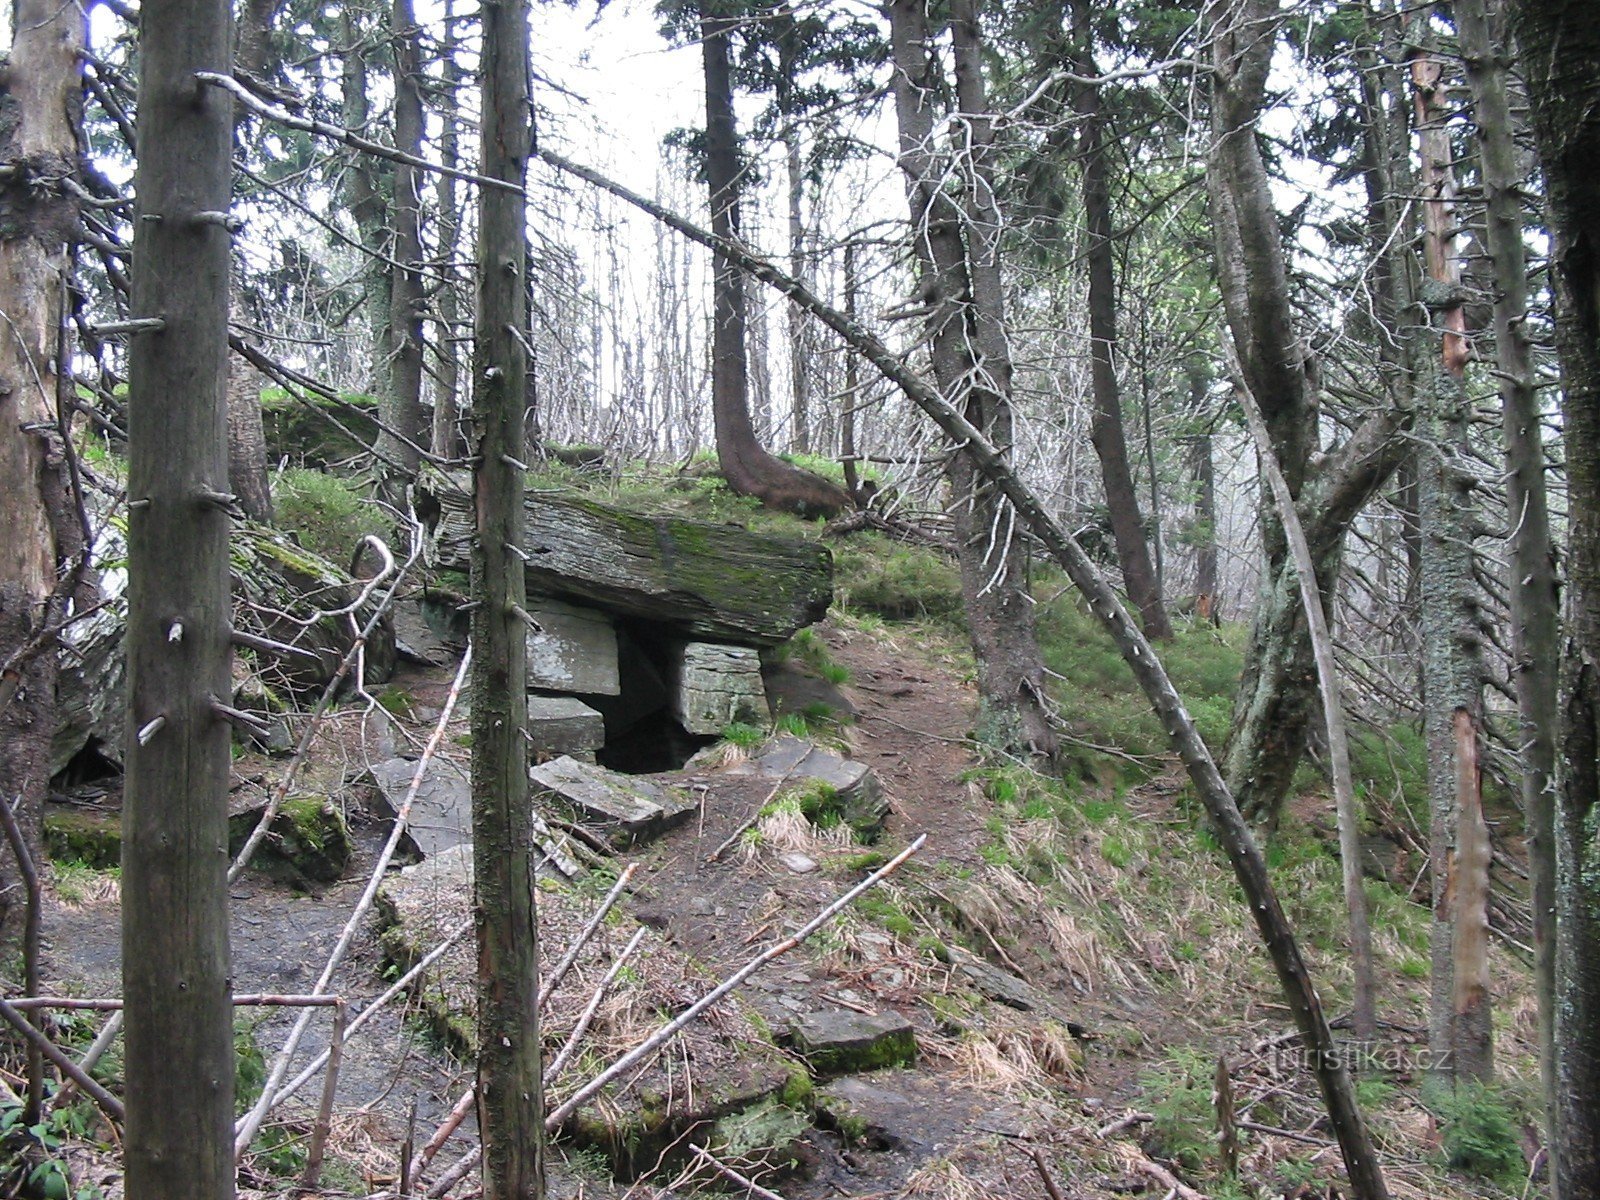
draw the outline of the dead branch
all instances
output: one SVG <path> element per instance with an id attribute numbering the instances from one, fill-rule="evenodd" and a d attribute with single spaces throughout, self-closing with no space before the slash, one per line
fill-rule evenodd
<path id="1" fill-rule="evenodd" d="M 538 999 L 538 1010 L 543 1010 L 557 987 L 571 968 L 585 944 L 589 941 L 607 914 L 622 894 L 638 867 L 637 862 L 628 864 L 616 882 L 550 974 L 541 984 Z"/>
<path id="2" fill-rule="evenodd" d="M 616 958 L 593 993 L 567 1040 L 555 1058 L 545 1069 L 544 1075 L 547 1081 L 557 1078 L 561 1070 L 570 1060 L 581 1042 L 611 986 L 648 931 L 645 927 L 640 927 Z"/>
<path id="3" fill-rule="evenodd" d="M 783 774 L 761 803 L 757 805 L 749 817 L 745 820 L 706 857 L 706 864 L 715 863 L 748 830 L 757 822 L 766 806 L 771 803 L 792 773 L 794 767 L 790 767 Z"/>
<path id="4" fill-rule="evenodd" d="M 318 120 L 297 115 L 286 108 L 263 101 L 232 76 L 208 71 L 194 72 L 197 81 L 215 86 L 227 92 L 253 113 L 282 125 L 350 146 L 359 151 L 428 172 L 444 175 L 484 187 L 492 187 L 522 195 L 523 189 L 505 181 L 434 163 L 367 139 L 349 130 Z"/>
<path id="5" fill-rule="evenodd" d="M 37 1047 L 41 1054 L 59 1069 L 91 1098 L 109 1119 L 119 1124 L 125 1120 L 125 1111 L 120 1101 L 72 1061 L 70 1057 L 30 1023 L 26 1016 L 4 999 L 0 999 L 0 1016 L 9 1024 L 33 1047 Z"/>
<path id="6" fill-rule="evenodd" d="M 690 1144 L 689 1148 L 694 1155 L 738 1187 L 745 1189 L 746 1193 L 764 1200 L 785 1200 L 781 1195 L 766 1188 L 745 1176 L 698 1145 Z"/>

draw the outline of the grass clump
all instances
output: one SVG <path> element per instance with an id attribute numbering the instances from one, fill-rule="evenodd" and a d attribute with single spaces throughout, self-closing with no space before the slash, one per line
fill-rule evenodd
<path id="1" fill-rule="evenodd" d="M 381 508 L 374 505 L 363 489 L 344 478 L 323 471 L 308 469 L 288 469 L 274 477 L 273 502 L 278 523 L 282 528 L 294 530 L 303 547 L 336 563 L 347 562 L 357 541 L 369 534 L 387 536 L 391 524 Z"/>
<path id="2" fill-rule="evenodd" d="M 894 621 L 927 619 L 954 625 L 961 622 L 964 614 L 959 572 L 955 562 L 929 548 L 897 544 L 877 534 L 857 534 L 835 547 L 836 595 L 840 606 Z"/>

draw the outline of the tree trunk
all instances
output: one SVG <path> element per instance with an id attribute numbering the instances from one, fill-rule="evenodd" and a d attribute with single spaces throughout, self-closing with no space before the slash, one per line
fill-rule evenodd
<path id="1" fill-rule="evenodd" d="M 268 525 L 273 523 L 273 509 L 266 458 L 266 445 L 260 396 L 261 375 L 240 356 L 232 356 L 229 360 L 227 392 L 228 489 L 235 495 L 244 514 L 251 519 Z"/>
<path id="2" fill-rule="evenodd" d="M 994 210 L 988 109 L 981 71 L 976 12 L 970 0 L 957 0 L 951 15 L 957 102 L 970 128 L 969 157 L 955 164 L 934 155 L 934 101 L 942 86 L 928 48 L 931 36 L 921 0 L 895 0 L 889 8 L 901 165 L 906 177 L 915 252 L 930 306 L 927 322 L 934 373 L 942 390 L 994 444 L 1009 448 L 1013 435 L 1010 399 L 1012 380 L 998 261 L 999 214 Z M 1012 507 L 964 454 L 953 455 L 948 470 L 955 505 L 954 526 L 966 614 L 977 663 L 985 736 L 1008 751 L 1053 756 L 1058 742 L 1043 707 L 1043 667 L 1024 579 L 1024 549 Z"/>
<path id="3" fill-rule="evenodd" d="M 1469 355 L 1454 234 L 1457 216 L 1440 58 L 1420 51 L 1411 60 L 1419 141 L 1428 280 L 1438 300 L 1426 306 L 1442 335 L 1441 356 L 1431 364 L 1419 441 L 1419 512 L 1421 524 L 1421 628 L 1424 651 L 1424 723 L 1431 811 L 1432 965 L 1429 1034 L 1433 1073 L 1446 1079 L 1485 1079 L 1493 1073 L 1487 954 L 1489 853 L 1482 809 L 1480 757 L 1483 711 L 1482 606 L 1474 574 L 1473 540 L 1478 520 L 1472 498 L 1474 479 L 1465 464 L 1470 413 L 1464 372 Z"/>
<path id="4" fill-rule="evenodd" d="M 1515 139 L 1516 124 L 1508 91 L 1507 35 L 1503 19 L 1482 0 L 1457 0 L 1454 9 L 1465 70 L 1472 94 L 1487 215 L 1485 239 L 1494 279 L 1494 337 L 1507 465 L 1507 499 L 1512 525 L 1509 543 L 1514 675 L 1520 718 L 1521 800 L 1527 827 L 1535 958 L 1535 992 L 1539 1007 L 1540 1064 L 1548 1131 L 1552 1127 L 1555 1074 L 1554 1019 L 1555 935 L 1554 778 L 1558 702 L 1559 602 L 1544 474 L 1545 460 L 1536 378 L 1524 325 L 1528 287 L 1521 190 L 1524 180 Z"/>
<path id="5" fill-rule="evenodd" d="M 379 185 L 376 161 L 367 155 L 353 153 L 343 172 L 342 198 L 364 252 L 358 274 L 364 293 L 362 308 L 374 342 L 369 368 L 368 388 L 375 395 L 383 395 L 387 389 L 390 352 L 388 270 L 380 258 L 386 237 L 387 207 Z M 347 6 L 340 10 L 341 39 L 344 45 L 341 67 L 342 123 L 344 128 L 369 133 L 369 74 L 366 43 L 367 32 L 360 20 L 360 9 Z"/>
<path id="6" fill-rule="evenodd" d="M 1158 642 L 1172 638 L 1172 629 L 1152 560 L 1128 455 L 1117 371 L 1117 303 L 1106 125 L 1102 115 L 1098 84 L 1077 82 L 1071 86 L 1072 105 L 1078 119 L 1078 139 L 1086 236 L 1087 294 L 1093 403 L 1090 438 L 1098 457 L 1117 555 L 1130 601 L 1138 609 L 1146 636 Z M 1093 56 L 1091 0 L 1070 0 L 1074 47 L 1072 69 L 1087 79 L 1098 73 Z"/>
<path id="7" fill-rule="evenodd" d="M 858 393 L 860 384 L 858 357 L 852 349 L 845 350 L 844 377 L 844 396 L 840 414 L 840 451 L 846 488 L 852 500 L 863 507 L 857 468 L 856 413 L 861 403 Z M 857 317 L 859 284 L 857 259 L 858 245 L 852 241 L 844 246 L 843 289 L 844 314 L 853 322 Z"/>
<path id="8" fill-rule="evenodd" d="M 1569 633 L 1562 670 L 1562 750 L 1556 797 L 1556 1026 L 1557 1070 L 1556 1121 L 1548 1142 L 1557 1148 L 1556 1193 L 1564 1200 L 1600 1195 L 1600 1006 L 1600 820 L 1600 525 L 1600 27 L 1590 5 L 1574 0 L 1513 0 L 1509 7 L 1531 101 L 1534 129 L 1545 175 L 1551 238 L 1551 278 L 1557 306 L 1557 348 L 1563 370 L 1563 428 L 1569 480 Z"/>
<path id="9" fill-rule="evenodd" d="M 717 451 L 723 474 L 733 492 L 756 497 L 766 506 L 814 515 L 835 515 L 848 505 L 848 497 L 835 485 L 777 459 L 761 446 L 751 419 L 746 338 L 746 307 L 742 275 L 725 253 L 714 251 L 712 366 L 712 402 Z M 729 39 L 734 20 L 710 14 L 703 4 L 700 25 L 707 109 L 706 172 L 709 185 L 712 229 L 720 239 L 733 240 L 738 237 L 738 211 L 742 177 L 732 97 Z"/>
<path id="10" fill-rule="evenodd" d="M 1220 291 L 1243 383 L 1259 401 L 1274 452 L 1295 501 L 1318 571 L 1318 591 L 1332 595 L 1348 525 L 1393 472 L 1405 452 L 1410 412 L 1401 406 L 1379 409 L 1360 423 L 1341 444 L 1312 459 L 1319 446 L 1318 409 L 1311 355 L 1296 330 L 1279 225 L 1255 131 L 1281 14 L 1276 0 L 1221 0 L 1204 18 L 1212 49 L 1212 133 L 1206 177 L 1215 233 Z M 1316 712 L 1314 657 L 1281 525 L 1269 504 L 1261 513 L 1266 563 L 1256 617 L 1235 702 L 1233 726 L 1225 754 L 1225 772 L 1246 816 L 1269 830 L 1276 823 Z"/>
<path id="11" fill-rule="evenodd" d="M 1195 611 L 1198 618 L 1214 625 L 1220 624 L 1219 559 L 1216 527 L 1217 517 L 1213 433 L 1205 432 L 1194 435 L 1191 440 L 1191 459 L 1196 491 L 1194 542 L 1196 558 Z M 1189 367 L 1190 408 L 1192 419 L 1205 419 L 1208 380 L 1205 368 L 1197 361 Z"/>
<path id="12" fill-rule="evenodd" d="M 378 440 L 384 496 L 401 512 L 406 508 L 406 487 L 415 477 L 420 460 L 419 445 L 424 436 L 421 398 L 423 366 L 422 320 L 425 306 L 421 268 L 420 210 L 423 172 L 400 162 L 393 165 L 392 256 L 397 265 L 390 268 L 389 349 L 388 379 L 381 406 L 384 428 Z M 391 17 L 395 68 L 395 149 L 414 157 L 421 157 L 423 136 L 422 81 L 418 29 L 411 0 L 394 0 Z"/>
<path id="13" fill-rule="evenodd" d="M 61 181 L 73 179 L 78 169 L 81 68 L 78 53 L 86 38 L 82 11 L 43 0 L 22 1 L 13 8 L 14 39 L 8 71 L 0 84 L 7 120 L 0 129 L 0 215 L 0 310 L 6 314 L 5 336 L 0 336 L 0 550 L 0 665 L 36 642 L 44 628 L 60 620 L 63 607 L 53 599 L 68 505 L 58 434 L 59 336 L 66 311 L 67 240 L 77 223 L 77 202 Z M 49 637 L 28 660 L 18 662 L 0 683 L 0 800 L 14 805 L 26 842 L 37 850 L 55 716 L 56 653 Z M 0 896 L 9 896 L 18 876 L 10 850 L 0 850 Z M 5 923 L 7 901 L 0 898 L 0 927 Z"/>
<path id="14" fill-rule="evenodd" d="M 195 84 L 195 71 L 229 71 L 232 14 L 226 0 L 146 0 L 141 10 L 137 194 L 131 314 L 164 319 L 161 331 L 135 335 L 130 346 L 127 678 L 129 738 L 123 812 L 123 972 L 126 1003 L 125 1069 L 128 1117 L 125 1134 L 126 1191 L 145 1200 L 217 1200 L 234 1196 L 233 1107 L 234 1059 L 226 876 L 231 730 L 213 706 L 231 696 L 229 514 L 222 496 L 227 481 L 226 400 L 230 250 L 228 230 L 206 214 L 226 212 L 230 202 L 232 108 L 226 93 Z"/>
<path id="15" fill-rule="evenodd" d="M 474 915 L 478 948 L 478 1109 L 483 1141 L 483 1184 L 487 1200 L 537 1200 L 545 1194 L 542 1069 L 537 995 L 539 968 L 527 730 L 526 595 L 522 555 L 525 481 L 516 463 L 524 452 L 527 305 L 525 240 L 527 159 L 531 143 L 527 0 L 487 0 L 482 7 L 482 175 L 513 184 L 518 190 L 479 188 L 478 282 L 473 381 L 473 426 L 478 534 L 472 553 L 472 676 Z"/>
<path id="16" fill-rule="evenodd" d="M 447 281 L 438 288 L 438 332 L 436 340 L 436 382 L 430 450 L 437 457 L 451 459 L 462 457 L 466 445 L 460 429 L 459 400 L 459 361 L 456 343 L 460 310 L 455 285 L 455 262 L 459 254 L 460 226 L 455 178 L 441 172 L 435 177 L 435 195 L 438 218 L 437 256 L 439 272 Z M 458 165 L 459 151 L 458 110 L 461 69 L 456 60 L 455 18 L 453 0 L 444 0 L 441 30 L 440 162 L 451 169 Z"/>

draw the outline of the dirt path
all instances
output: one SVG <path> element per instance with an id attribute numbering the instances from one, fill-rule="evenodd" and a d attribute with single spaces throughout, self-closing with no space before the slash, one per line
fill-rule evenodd
<path id="1" fill-rule="evenodd" d="M 894 806 L 887 832 L 895 841 L 926 833 L 930 839 L 923 861 L 941 860 L 971 865 L 983 838 L 984 812 L 962 775 L 975 764 L 966 736 L 976 720 L 976 695 L 961 683 L 947 664 L 934 661 L 927 652 L 888 635 L 852 631 L 829 622 L 823 636 L 835 660 L 851 672 L 845 691 L 856 700 L 857 716 L 849 735 L 855 757 L 875 769 Z"/>

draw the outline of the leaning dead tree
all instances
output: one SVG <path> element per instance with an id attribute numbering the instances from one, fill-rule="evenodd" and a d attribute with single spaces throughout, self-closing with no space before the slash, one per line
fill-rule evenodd
<path id="1" fill-rule="evenodd" d="M 1016 515 L 1067 573 L 1119 649 L 1184 763 L 1248 903 L 1302 1039 L 1308 1064 L 1318 1081 L 1333 1132 L 1341 1149 L 1354 1196 L 1362 1200 L 1383 1200 L 1388 1193 L 1365 1120 L 1358 1105 L 1344 1054 L 1335 1041 L 1319 996 L 1271 882 L 1265 859 L 1199 732 L 1159 659 L 1112 587 L 1076 539 L 1012 470 L 1002 450 L 878 337 L 740 243 L 722 239 L 616 183 L 545 148 L 539 156 L 553 166 L 625 200 L 694 241 L 727 255 L 745 271 L 805 308 L 869 362 L 932 420 L 951 442 L 970 454 L 976 470 L 1012 504 Z"/>
<path id="2" fill-rule="evenodd" d="M 195 72 L 228 70 L 232 17 L 227 0 L 147 0 L 142 9 L 137 173 L 132 313 L 140 328 L 130 345 L 127 681 L 129 739 L 123 819 L 123 964 L 126 1011 L 125 1067 L 128 1115 L 125 1144 L 127 1193 L 143 1200 L 226 1200 L 234 1195 L 233 1116 L 234 1057 L 226 877 L 231 736 L 221 709 L 231 692 L 228 463 L 226 433 L 232 107 L 226 93 L 199 84 Z"/>

